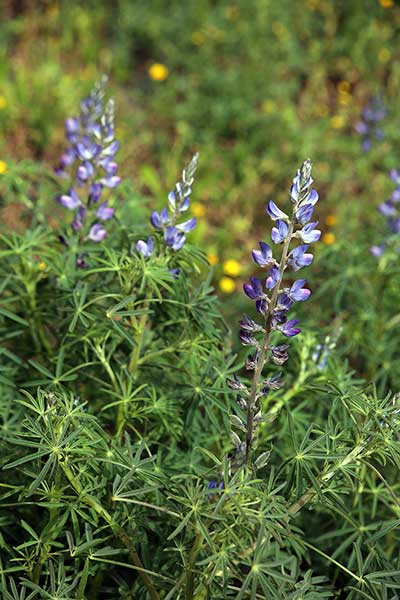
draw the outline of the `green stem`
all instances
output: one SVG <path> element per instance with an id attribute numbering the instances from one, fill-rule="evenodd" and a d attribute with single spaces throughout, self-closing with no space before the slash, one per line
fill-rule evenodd
<path id="1" fill-rule="evenodd" d="M 121 527 L 115 523 L 112 517 L 106 509 L 92 497 L 84 491 L 79 481 L 74 475 L 70 467 L 66 465 L 61 464 L 63 470 L 68 480 L 76 492 L 87 505 L 94 509 L 97 514 L 104 520 L 106 521 L 114 533 L 120 540 L 128 550 L 131 561 L 138 569 L 139 574 L 143 581 L 150 595 L 151 600 L 160 600 L 159 596 L 154 588 L 151 580 L 147 573 L 135 548 L 129 537 Z"/>
<path id="2" fill-rule="evenodd" d="M 129 366 L 129 372 L 134 375 L 136 372 L 140 356 L 146 326 L 147 320 L 147 312 L 140 317 L 135 338 L 136 344 L 131 356 Z"/>
<path id="3" fill-rule="evenodd" d="M 53 356 L 53 350 L 51 347 L 44 330 L 41 322 L 38 317 L 38 313 L 36 299 L 36 286 L 26 283 L 25 285 L 29 298 L 29 304 L 32 315 L 31 319 L 32 323 L 31 329 L 36 349 L 40 351 L 41 346 L 46 350 L 49 356 Z"/>

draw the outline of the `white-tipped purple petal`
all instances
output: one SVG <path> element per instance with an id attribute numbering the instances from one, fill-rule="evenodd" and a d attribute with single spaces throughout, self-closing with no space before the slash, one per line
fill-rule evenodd
<path id="1" fill-rule="evenodd" d="M 266 208 L 266 211 L 272 220 L 277 220 L 279 219 L 288 221 L 289 219 L 288 215 L 281 211 L 275 203 L 271 200 L 270 200 Z"/>
<path id="2" fill-rule="evenodd" d="M 75 190 L 71 189 L 70 188 L 69 194 L 65 194 L 61 195 L 58 199 L 59 204 L 60 204 L 69 210 L 74 210 L 81 206 L 81 202 Z"/>
<path id="3" fill-rule="evenodd" d="M 122 179 L 118 176 L 109 176 L 111 177 L 106 177 L 101 179 L 101 184 L 105 187 L 112 189 L 116 187 L 120 184 L 121 180 Z"/>
<path id="4" fill-rule="evenodd" d="M 99 242 L 103 241 L 107 234 L 107 233 L 102 224 L 94 224 L 91 228 L 89 232 L 88 238 L 91 240 L 95 242 Z"/>
<path id="5" fill-rule="evenodd" d="M 110 207 L 107 205 L 107 201 L 104 201 L 99 207 L 96 212 L 97 217 L 102 220 L 106 220 L 110 219 L 114 216 L 115 210 L 115 209 Z"/>
<path id="6" fill-rule="evenodd" d="M 136 247 L 137 251 L 145 257 L 149 257 L 152 255 L 154 248 L 154 244 L 153 240 L 151 236 L 149 236 L 146 243 L 143 240 L 139 240 L 136 245 Z"/>
<path id="7" fill-rule="evenodd" d="M 176 227 L 179 231 L 188 232 L 192 230 L 196 225 L 196 218 L 194 217 L 184 222 L 176 226 Z"/>
<path id="8" fill-rule="evenodd" d="M 321 235 L 321 231 L 313 228 L 318 225 L 318 222 L 313 222 L 305 225 L 302 230 L 297 232 L 296 236 L 301 239 L 301 241 L 307 244 L 312 243 L 318 241 Z"/>

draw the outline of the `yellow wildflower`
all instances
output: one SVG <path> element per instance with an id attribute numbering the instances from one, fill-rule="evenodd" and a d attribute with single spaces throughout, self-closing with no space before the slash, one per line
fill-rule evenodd
<path id="1" fill-rule="evenodd" d="M 52 18 L 55 18 L 59 16 L 60 10 L 58 5 L 57 4 L 53 4 L 53 5 L 48 6 L 47 11 L 47 15 Z"/>
<path id="2" fill-rule="evenodd" d="M 338 129 L 342 128 L 345 124 L 345 120 L 343 116 L 344 115 L 336 115 L 331 118 L 331 124 L 332 128 L 337 129 Z"/>
<path id="3" fill-rule="evenodd" d="M 225 274 L 233 277 L 237 277 L 241 272 L 241 265 L 237 260 L 233 259 L 227 259 L 223 264 L 223 269 Z"/>
<path id="4" fill-rule="evenodd" d="M 6 107 L 7 103 L 6 98 L 2 95 L 0 95 L 0 110 L 4 109 Z"/>
<path id="5" fill-rule="evenodd" d="M 214 253 L 209 253 L 208 256 L 208 260 L 210 265 L 215 266 L 219 261 L 218 255 Z"/>
<path id="6" fill-rule="evenodd" d="M 331 232 L 329 232 L 323 235 L 322 241 L 327 245 L 332 245 L 334 244 L 336 240 L 336 236 Z"/>
<path id="7" fill-rule="evenodd" d="M 379 4 L 384 8 L 393 8 L 394 6 L 394 1 L 392 0 L 379 0 Z"/>
<path id="8" fill-rule="evenodd" d="M 205 206 L 202 203 L 198 202 L 193 202 L 192 205 L 192 212 L 195 217 L 200 218 L 205 216 L 206 212 Z"/>
<path id="9" fill-rule="evenodd" d="M 339 103 L 342 105 L 347 105 L 350 103 L 351 99 L 351 94 L 350 94 L 346 92 L 339 92 Z"/>
<path id="10" fill-rule="evenodd" d="M 385 48 L 381 48 L 378 54 L 378 58 L 380 62 L 384 63 L 388 61 L 389 60 L 391 56 L 391 51 L 390 53 L 389 49 L 384 47 Z"/>
<path id="11" fill-rule="evenodd" d="M 191 38 L 194 45 L 200 46 L 205 43 L 206 37 L 203 31 L 196 31 L 194 33 L 193 31 Z"/>
<path id="12" fill-rule="evenodd" d="M 330 227 L 334 226 L 337 222 L 337 216 L 331 214 L 326 216 L 325 222 L 328 227 Z"/>
<path id="13" fill-rule="evenodd" d="M 227 293 L 229 294 L 234 292 L 236 287 L 235 281 L 232 278 L 228 277 L 222 277 L 219 282 L 219 287 L 222 292 Z"/>
<path id="14" fill-rule="evenodd" d="M 0 161 L 0 174 L 2 174 L 6 173 L 8 169 L 7 164 L 7 163 L 1 160 Z"/>
<path id="15" fill-rule="evenodd" d="M 42 261 L 38 264 L 38 269 L 42 271 L 44 271 L 45 270 L 47 266 L 46 262 Z"/>
<path id="16" fill-rule="evenodd" d="M 276 105 L 274 101 L 270 99 L 268 99 L 264 101 L 262 105 L 262 109 L 264 113 L 269 114 L 273 113 L 276 108 Z"/>
<path id="17" fill-rule="evenodd" d="M 164 65 L 160 63 L 153 63 L 150 67 L 148 71 L 151 79 L 154 81 L 165 81 L 168 77 L 169 73 L 169 69 Z"/>
<path id="18" fill-rule="evenodd" d="M 338 83 L 337 88 L 340 94 L 341 93 L 349 93 L 350 91 L 350 87 L 351 87 L 349 82 L 345 80 L 343 80 Z"/>
<path id="19" fill-rule="evenodd" d="M 287 31 L 286 27 L 280 22 L 277 21 L 272 23 L 272 29 L 274 33 L 277 37 L 283 37 L 286 35 Z"/>
<path id="20" fill-rule="evenodd" d="M 240 15 L 240 11 L 238 7 L 236 6 L 230 6 L 226 8 L 225 12 L 228 19 L 233 20 L 237 20 Z"/>

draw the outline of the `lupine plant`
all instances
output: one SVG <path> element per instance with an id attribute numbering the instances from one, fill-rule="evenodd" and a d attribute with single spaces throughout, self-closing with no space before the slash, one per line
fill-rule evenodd
<path id="1" fill-rule="evenodd" d="M 107 599 L 144 600 L 306 599 L 333 598 L 395 600 L 399 592 L 399 396 L 392 392 L 382 394 L 363 382 L 333 345 L 315 357 L 323 335 L 302 303 L 311 295 L 304 279 L 292 277 L 314 260 L 308 246 L 320 236 L 313 214 L 318 196 L 312 185 L 310 161 L 304 161 L 289 191 L 290 211 L 285 212 L 270 200 L 266 211 L 275 223 L 270 237 L 280 252 L 274 257 L 271 246 L 264 241 L 252 254 L 258 267 L 267 269 L 266 278 L 253 277 L 243 288 L 255 305 L 255 314 L 241 320 L 241 341 L 253 350 L 242 362 L 253 377 L 247 384 L 230 349 L 229 332 L 210 282 L 212 277 L 203 253 L 185 240 L 195 221 L 181 215 L 188 210 L 198 155 L 189 163 L 169 199 L 167 209 L 156 210 L 162 199 L 152 199 L 151 223 L 155 231 L 150 236 L 147 224 L 132 214 L 132 221 L 111 228 L 101 240 L 89 239 L 100 200 L 88 199 L 95 184 L 100 183 L 103 203 L 108 174 L 99 158 L 112 141 L 93 143 L 81 113 L 78 136 L 83 135 L 91 156 L 79 152 L 74 132 L 70 168 L 74 168 L 73 187 L 86 210 L 79 229 L 65 233 L 66 244 L 59 244 L 59 227 L 32 224 L 22 233 L 2 230 L 0 241 L 0 352 L 1 479 L 0 591 L 4 600 L 98 600 Z M 90 121 L 103 125 L 99 86 L 81 110 L 91 106 Z M 306 325 L 300 335 L 297 318 L 288 318 L 288 311 L 297 309 Z M 285 390 L 275 368 L 285 364 Z M 84 265 L 77 259 L 82 251 L 90 253 Z M 78 219 L 80 204 L 72 210 Z"/>
<path id="2" fill-rule="evenodd" d="M 112 98 L 104 103 L 106 79 L 104 76 L 95 86 L 88 96 L 82 102 L 79 116 L 70 117 L 65 122 L 65 138 L 70 143 L 63 153 L 55 170 L 56 174 L 68 182 L 69 189 L 57 197 L 58 203 L 73 213 L 72 230 L 78 234 L 77 242 L 81 244 L 86 240 L 99 243 L 107 236 L 103 223 L 114 216 L 114 210 L 108 203 L 107 191 L 116 188 L 122 179 L 117 175 L 118 167 L 115 157 L 119 145 L 114 136 L 114 102 Z M 79 254 L 77 261 L 81 267 L 87 266 L 83 254 Z M 62 241 L 67 245 L 68 237 L 62 236 Z"/>
<path id="3" fill-rule="evenodd" d="M 362 139 L 361 144 L 362 150 L 367 153 L 372 147 L 374 140 L 382 140 L 384 137 L 384 132 L 382 128 L 379 124 L 386 117 L 386 110 L 382 100 L 380 97 L 374 97 L 368 106 L 362 109 L 360 120 L 356 124 L 355 129 Z"/>
<path id="4" fill-rule="evenodd" d="M 315 189 L 311 188 L 313 181 L 311 176 L 312 168 L 311 162 L 307 160 L 302 165 L 293 181 L 289 195 L 292 206 L 291 216 L 280 210 L 272 199 L 268 204 L 266 211 L 270 218 L 276 222 L 271 234 L 273 242 L 281 247 L 279 260 L 275 259 L 270 245 L 260 241 L 260 250 L 253 250 L 253 259 L 258 266 L 269 269 L 265 283 L 255 277 L 251 277 L 251 283 L 244 284 L 244 292 L 251 300 L 255 301 L 257 313 L 263 318 L 261 325 L 246 314 L 240 325 L 240 338 L 243 345 L 255 348 L 255 353 L 249 356 L 246 362 L 246 369 L 253 372 L 252 383 L 248 386 L 235 377 L 226 381 L 229 387 L 239 392 L 238 399 L 239 406 L 246 412 L 246 422 L 235 416 L 233 422 L 246 435 L 243 442 L 238 434 L 233 433 L 237 455 L 242 454 L 243 460 L 249 467 L 252 463 L 252 456 L 256 445 L 257 431 L 262 419 L 261 401 L 270 391 L 279 389 L 283 383 L 279 373 L 275 373 L 267 379 L 263 379 L 263 370 L 267 362 L 280 366 L 288 360 L 288 345 L 271 341 L 275 332 L 290 338 L 300 334 L 297 319 L 288 319 L 287 315 L 294 303 L 307 300 L 312 292 L 305 287 L 306 279 L 298 279 L 288 287 L 284 287 L 284 279 L 287 269 L 296 272 L 312 263 L 313 257 L 308 251 L 310 243 L 318 241 L 321 233 L 317 228 L 318 222 L 310 222 L 319 196 Z M 269 453 L 262 453 L 256 461 L 255 466 L 264 466 Z"/>
<path id="5" fill-rule="evenodd" d="M 399 207 L 400 199 L 400 171 L 393 168 L 390 172 L 390 178 L 396 187 L 392 192 L 389 198 L 379 205 L 378 209 L 381 214 L 386 217 L 387 233 L 385 240 L 379 244 L 371 246 L 371 254 L 376 257 L 380 257 L 384 254 L 388 247 L 396 247 L 398 242 L 400 230 L 400 211 Z"/>

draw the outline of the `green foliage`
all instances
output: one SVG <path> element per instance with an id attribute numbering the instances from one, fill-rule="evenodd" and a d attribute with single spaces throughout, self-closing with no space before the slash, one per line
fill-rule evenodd
<path id="1" fill-rule="evenodd" d="M 398 342 L 400 278 L 395 249 L 376 261 L 368 248 L 382 238 L 374 206 L 392 191 L 384 171 L 398 166 L 398 6 L 390 1 L 346 2 L 270 0 L 160 2 L 105 1 L 36 3 L 29 8 L 11 0 L 1 6 L 0 97 L 0 591 L 5 600 L 102 600 L 115 599 L 211 600 L 238 599 L 315 600 L 321 598 L 395 600 L 400 595 L 399 380 Z M 288 187 L 288 175 L 308 154 L 314 161 L 321 199 L 317 214 L 325 233 L 334 234 L 317 250 L 310 278 L 312 301 L 296 309 L 304 332 L 293 341 L 284 387 L 263 399 L 265 420 L 259 431 L 260 459 L 257 472 L 239 468 L 231 461 L 230 422 L 241 413 L 224 381 L 246 357 L 230 334 L 240 313 L 249 307 L 238 293 L 218 300 L 212 287 L 225 274 L 239 290 L 242 277 L 255 273 L 247 257 L 259 238 L 269 242 L 263 219 L 265 200 Z M 123 182 L 111 199 L 118 215 L 104 244 L 87 244 L 89 269 L 77 269 L 74 245 L 66 249 L 58 240 L 64 217 L 53 201 L 60 188 L 51 171 L 61 143 L 61 124 L 102 71 L 110 74 L 117 101 L 116 127 L 121 146 Z M 136 241 L 148 237 L 148 202 L 157 209 L 165 204 L 165 192 L 189 151 L 199 150 L 202 157 L 193 208 L 199 222 L 189 244 L 175 254 L 156 240 L 157 252 L 146 260 L 135 251 Z M 353 128 L 363 106 L 379 91 L 389 108 L 384 139 L 363 155 Z M 167 70 L 158 82 L 149 69 L 160 62 Z M 219 261 L 211 272 L 205 254 Z M 223 261 L 236 259 L 234 275 Z M 177 279 L 170 270 L 181 269 Z"/>
<path id="2" fill-rule="evenodd" d="M 178 254 L 160 244 L 151 259 L 145 259 L 134 250 L 136 239 L 145 237 L 147 226 L 137 222 L 116 226 L 103 244 L 86 244 L 88 269 L 76 268 L 76 248 L 62 246 L 54 233 L 40 221 L 21 233 L 4 231 L 1 238 L 0 371 L 2 433 L 1 437 L 2 575 L 0 584 L 4 598 L 104 598 L 277 598 L 325 598 L 340 593 L 346 598 L 395 599 L 399 586 L 400 564 L 397 556 L 399 512 L 397 473 L 400 466 L 398 397 L 363 385 L 334 349 L 341 327 L 325 343 L 329 359 L 313 334 L 307 332 L 297 341 L 285 392 L 273 392 L 264 402 L 265 422 L 260 429 L 260 455 L 257 473 L 232 465 L 228 458 L 230 420 L 237 410 L 224 381 L 233 368 L 226 325 L 210 284 L 210 274 L 202 252 L 187 244 Z M 358 355 L 366 370 L 373 367 L 373 359 L 364 348 Z M 355 290 L 345 287 L 334 308 L 339 310 Z M 377 269 L 371 293 L 388 274 Z M 383 318 L 392 302 L 375 303 Z M 330 285 L 341 290 L 340 270 Z M 390 381 L 377 372 L 382 391 Z M 210 488 L 208 482 L 215 479 L 224 483 Z M 362 312 L 369 297 L 356 304 Z M 169 270 L 180 268 L 178 278 Z M 322 287 L 320 295 L 333 295 Z M 386 360 L 394 364 L 394 352 Z"/>

